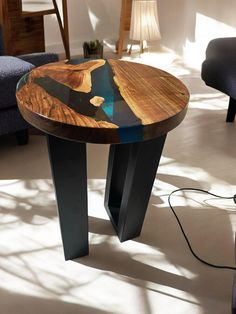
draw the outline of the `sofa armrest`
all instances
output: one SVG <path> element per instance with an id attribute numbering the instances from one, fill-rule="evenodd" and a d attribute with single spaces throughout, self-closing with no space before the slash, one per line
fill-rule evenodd
<path id="1" fill-rule="evenodd" d="M 21 59 L 30 63 L 37 67 L 42 65 L 45 64 L 58 61 L 59 59 L 57 54 L 55 53 L 47 53 L 43 52 L 41 53 L 34 53 L 22 55 L 17 56 L 17 58 Z"/>

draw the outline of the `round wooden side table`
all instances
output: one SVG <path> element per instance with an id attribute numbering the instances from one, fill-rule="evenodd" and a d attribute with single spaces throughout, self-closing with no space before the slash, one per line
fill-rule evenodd
<path id="1" fill-rule="evenodd" d="M 176 127 L 185 118 L 189 96 L 187 88 L 175 77 L 164 71 L 145 65 L 118 60 L 88 60 L 80 59 L 67 62 L 52 63 L 34 69 L 19 81 L 16 94 L 19 108 L 26 121 L 47 134 L 49 154 L 57 200 L 59 217 L 64 250 L 66 260 L 76 258 L 88 254 L 87 176 L 86 169 L 86 143 L 95 143 L 110 144 L 110 148 L 105 197 L 105 207 L 120 240 L 124 241 L 136 237 L 140 234 L 152 188 L 167 133 Z"/>

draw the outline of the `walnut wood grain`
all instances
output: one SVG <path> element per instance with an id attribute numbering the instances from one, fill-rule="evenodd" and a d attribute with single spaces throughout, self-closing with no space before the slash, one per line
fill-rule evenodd
<path id="1" fill-rule="evenodd" d="M 189 96 L 187 89 L 180 81 L 168 73 L 158 69 L 148 66 L 131 62 L 121 62 L 118 60 L 109 60 L 115 75 L 114 79 L 123 97 L 132 109 L 132 110 L 141 120 L 143 125 L 148 125 L 168 119 L 172 116 L 174 116 L 183 110 L 188 102 Z"/>
<path id="2" fill-rule="evenodd" d="M 62 63 L 53 63 L 36 68 L 30 75 L 29 79 L 32 81 L 38 77 L 44 78 L 42 77 L 50 77 L 56 81 L 62 84 L 67 86 L 73 90 L 80 92 L 84 92 L 87 93 L 91 91 L 92 84 L 91 81 L 91 72 L 97 68 L 105 64 L 105 60 L 101 59 L 97 59 L 99 60 L 94 60 L 83 63 L 76 65 Z"/>
<path id="3" fill-rule="evenodd" d="M 164 71 L 145 65 L 117 60 L 106 61 L 101 59 L 76 64 L 75 60 L 72 64 L 59 62 L 45 65 L 35 69 L 27 76 L 23 78 L 18 85 L 17 98 L 19 108 L 24 118 L 31 124 L 47 133 L 60 137 L 84 142 L 101 143 L 126 143 L 151 139 L 165 134 L 177 126 L 183 119 L 185 115 L 189 98 L 189 94 L 185 86 L 175 77 Z"/>

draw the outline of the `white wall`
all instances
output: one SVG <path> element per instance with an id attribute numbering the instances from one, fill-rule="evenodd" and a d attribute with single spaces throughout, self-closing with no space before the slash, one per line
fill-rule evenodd
<path id="1" fill-rule="evenodd" d="M 208 43 L 212 38 L 223 37 L 236 36 L 236 20 L 235 16 L 236 8 L 236 0 L 158 0 L 159 15 L 162 38 L 162 44 L 173 50 L 184 57 L 185 61 L 189 63 L 192 66 L 199 68 L 200 65 L 205 56 L 205 50 Z"/>
<path id="2" fill-rule="evenodd" d="M 206 46 L 210 39 L 217 37 L 236 36 L 236 0 L 157 0 L 158 4 L 161 33 L 162 35 L 161 44 L 173 50 L 177 53 L 183 56 L 188 63 L 193 66 L 199 66 L 204 57 Z M 121 4 L 121 0 L 68 0 L 70 37 L 70 43 L 72 54 L 77 54 L 81 50 L 83 41 L 97 38 L 107 40 L 113 42 L 118 38 L 119 23 Z M 48 16 L 45 21 L 46 33 L 46 44 L 48 50 L 52 50 L 63 51 L 58 27 L 54 16 Z"/>
<path id="3" fill-rule="evenodd" d="M 77 54 L 82 52 L 82 45 L 84 41 L 99 39 L 114 43 L 118 36 L 121 1 L 117 0 L 67 0 L 68 4 L 69 27 L 70 39 L 70 46 L 72 55 Z M 45 18 L 45 32 L 46 46 L 48 51 L 52 51 L 63 52 L 63 46 L 61 40 L 58 24 L 54 15 L 50 15 Z M 57 0 L 59 5 L 61 0 Z"/>

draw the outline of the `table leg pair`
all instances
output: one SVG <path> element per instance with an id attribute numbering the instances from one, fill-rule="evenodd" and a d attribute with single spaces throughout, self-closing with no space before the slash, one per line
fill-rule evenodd
<path id="1" fill-rule="evenodd" d="M 110 148 L 105 197 L 105 206 L 111 221 L 121 242 L 138 236 L 141 231 L 153 184 L 165 141 L 166 135 L 160 137 L 152 140 L 134 143 L 111 145 Z M 48 135 L 48 146 L 52 172 L 58 207 L 58 211 L 63 244 L 65 257 L 66 260 L 74 259 L 88 254 L 88 224 L 87 201 L 87 181 L 86 144 L 63 139 Z"/>

